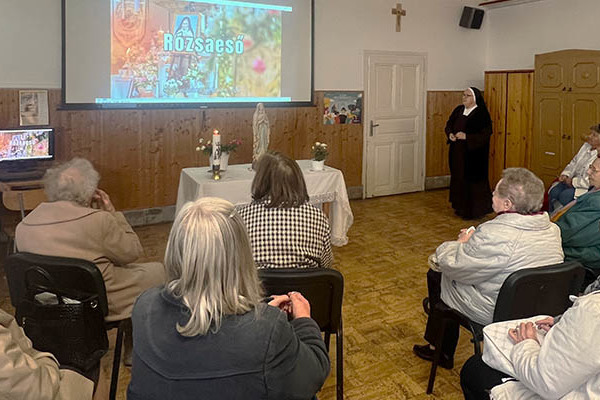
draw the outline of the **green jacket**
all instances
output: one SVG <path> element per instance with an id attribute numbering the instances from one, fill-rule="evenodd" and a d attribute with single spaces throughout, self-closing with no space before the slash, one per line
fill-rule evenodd
<path id="1" fill-rule="evenodd" d="M 578 198 L 576 203 L 556 222 L 561 231 L 563 249 L 565 256 L 565 261 L 574 260 L 579 261 L 587 268 L 600 271 L 600 191 L 596 190 L 595 191 L 586 193 Z"/>

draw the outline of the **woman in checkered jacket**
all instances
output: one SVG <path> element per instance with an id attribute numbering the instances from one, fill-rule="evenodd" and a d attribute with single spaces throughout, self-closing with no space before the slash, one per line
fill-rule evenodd
<path id="1" fill-rule="evenodd" d="M 269 151 L 260 158 L 256 167 L 256 174 L 252 184 L 252 203 L 240 208 L 239 212 L 247 226 L 255 262 L 258 268 L 291 268 L 330 267 L 333 259 L 330 238 L 330 228 L 328 220 L 322 211 L 309 203 L 309 198 L 303 175 L 297 163 L 281 153 Z"/>

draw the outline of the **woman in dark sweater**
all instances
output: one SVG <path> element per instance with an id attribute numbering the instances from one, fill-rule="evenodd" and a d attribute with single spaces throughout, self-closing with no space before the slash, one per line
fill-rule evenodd
<path id="1" fill-rule="evenodd" d="M 128 400 L 145 399 L 311 399 L 319 389 L 329 373 L 330 361 L 317 324 L 310 317 L 310 306 L 301 294 L 294 292 L 275 297 L 267 304 L 263 303 L 261 290 L 244 223 L 232 204 L 222 199 L 202 198 L 184 206 L 174 222 L 166 250 L 165 263 L 169 283 L 163 288 L 152 289 L 139 296 L 133 311 L 134 352 L 131 382 L 128 389 Z M 293 320 L 288 322 L 288 312 Z"/>
<path id="2" fill-rule="evenodd" d="M 449 151 L 449 160 L 451 176 L 450 191 L 450 201 L 457 215 L 467 219 L 477 219 L 491 212 L 491 192 L 488 177 L 489 147 L 490 137 L 492 133 L 492 122 L 481 92 L 476 88 L 472 87 L 466 89 L 463 94 L 463 104 L 455 108 L 446 124 L 445 131 L 450 146 Z"/>

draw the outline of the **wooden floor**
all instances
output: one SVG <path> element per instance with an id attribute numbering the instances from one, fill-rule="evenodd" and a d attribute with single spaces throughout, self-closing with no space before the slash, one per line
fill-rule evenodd
<path id="1" fill-rule="evenodd" d="M 460 367 L 473 352 L 467 331 L 462 330 L 453 370 L 439 369 L 433 395 L 425 395 L 430 365 L 412 354 L 412 345 L 424 343 L 423 336 L 426 319 L 421 302 L 426 293 L 427 258 L 442 241 L 455 239 L 460 229 L 475 224 L 479 221 L 465 221 L 455 216 L 447 201 L 448 190 L 441 190 L 350 202 L 355 220 L 348 234 L 350 241 L 347 246 L 334 248 L 334 267 L 345 275 L 345 290 L 343 311 L 344 327 L 344 398 L 349 399 L 463 399 L 459 381 Z M 160 224 L 136 229 L 146 250 L 145 261 L 162 260 L 170 225 Z M 321 400 L 335 400 L 335 343 L 331 342 L 332 372 L 318 396 Z M 0 270 L 0 307 L 10 310 L 3 272 Z M 119 388 L 120 399 L 125 399 L 126 386 L 130 378 L 129 369 L 122 367 Z M 108 373 L 112 362 L 108 354 L 103 363 Z"/>

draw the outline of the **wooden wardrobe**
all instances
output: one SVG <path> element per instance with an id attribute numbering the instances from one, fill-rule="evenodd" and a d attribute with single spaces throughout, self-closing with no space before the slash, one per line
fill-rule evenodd
<path id="1" fill-rule="evenodd" d="M 492 119 L 493 127 L 493 132 L 490 143 L 489 179 L 492 190 L 500 179 L 504 169 L 510 167 L 520 167 L 531 168 L 531 163 L 533 124 L 533 102 L 534 70 L 511 70 L 509 71 L 486 71 L 485 78 L 484 98 Z"/>
<path id="2" fill-rule="evenodd" d="M 600 122 L 600 51 L 586 50 L 564 50 L 535 56 L 535 81 L 533 159 L 533 170 L 547 185 L 557 177 L 581 146 L 591 126 Z"/>

